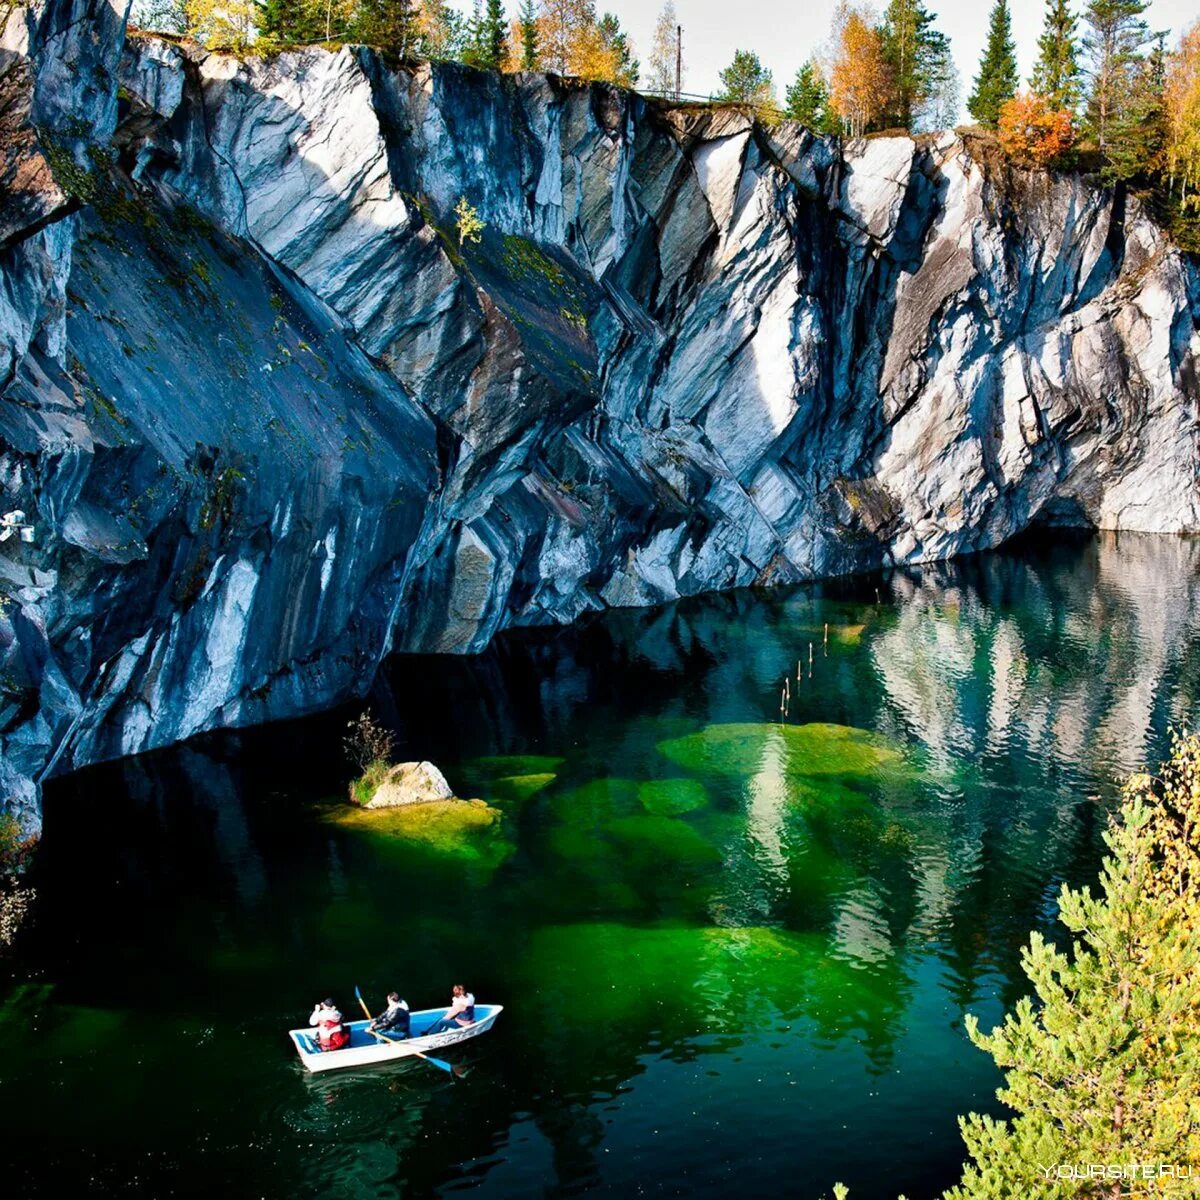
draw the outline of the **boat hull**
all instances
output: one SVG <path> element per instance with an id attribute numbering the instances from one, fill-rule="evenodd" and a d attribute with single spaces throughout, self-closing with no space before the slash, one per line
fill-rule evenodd
<path id="1" fill-rule="evenodd" d="M 349 1045 L 337 1051 L 322 1051 L 318 1049 L 313 1028 L 289 1030 L 288 1035 L 305 1068 L 312 1072 L 365 1067 L 399 1060 L 449 1047 L 478 1036 L 490 1029 L 503 1009 L 502 1005 L 484 1005 L 476 1004 L 476 1020 L 470 1025 L 434 1034 L 423 1034 L 419 1032 L 440 1021 L 445 1009 L 422 1010 L 411 1013 L 410 1028 L 412 1035 L 406 1039 L 381 1041 L 368 1032 L 366 1020 L 345 1023 L 352 1036 Z"/>

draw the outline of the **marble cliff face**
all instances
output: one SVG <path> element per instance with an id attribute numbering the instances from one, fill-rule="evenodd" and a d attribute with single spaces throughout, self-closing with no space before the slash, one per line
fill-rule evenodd
<path id="1" fill-rule="evenodd" d="M 172 742 L 201 730 L 308 712 L 365 689 L 390 651 L 477 652 L 502 627 L 567 621 L 604 606 L 649 605 L 705 590 L 785 582 L 992 547 L 1037 520 L 1166 533 L 1200 530 L 1196 466 L 1200 277 L 1131 198 L 1074 176 L 1012 173 L 954 134 L 836 143 L 789 124 L 767 131 L 736 110 L 664 105 L 613 88 L 536 75 L 502 77 L 448 64 L 394 70 L 364 47 L 304 50 L 244 61 L 125 32 L 125 11 L 107 0 L 46 0 L 11 11 L 0 41 L 0 510 L 24 512 L 35 541 L 0 544 L 0 797 L 35 823 L 38 780 L 79 765 Z M 480 242 L 459 244 L 453 210 L 464 196 L 486 224 Z"/>

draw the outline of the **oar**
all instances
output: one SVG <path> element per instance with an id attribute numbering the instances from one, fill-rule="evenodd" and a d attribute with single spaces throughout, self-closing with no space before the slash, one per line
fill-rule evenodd
<path id="1" fill-rule="evenodd" d="M 412 1049 L 412 1054 L 445 1071 L 454 1075 L 455 1071 L 451 1064 Z M 373 1019 L 362 995 L 359 986 L 355 985 L 355 994 L 368 1020 Z M 390 1038 L 386 1035 L 368 1027 L 368 1031 L 379 1040 L 389 1043 L 394 1044 L 403 1039 Z"/>

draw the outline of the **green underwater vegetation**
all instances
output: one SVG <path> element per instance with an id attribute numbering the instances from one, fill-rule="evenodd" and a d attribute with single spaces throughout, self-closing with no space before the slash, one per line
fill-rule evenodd
<path id="1" fill-rule="evenodd" d="M 862 729 L 829 723 L 813 723 L 801 725 L 736 723 L 709 725 L 698 732 L 659 743 L 660 751 L 675 764 L 701 774 L 750 775 L 773 761 L 789 779 L 822 776 L 867 780 L 879 777 L 886 769 L 899 767 L 905 759 L 902 748 L 883 735 Z"/>
<path id="2" fill-rule="evenodd" d="M 349 805 L 331 806 L 323 812 L 322 819 L 328 823 L 369 837 L 381 843 L 403 844 L 425 854 L 456 859 L 464 863 L 493 868 L 512 853 L 514 846 L 506 835 L 502 812 L 481 800 L 450 799 L 379 809 L 365 809 Z"/>

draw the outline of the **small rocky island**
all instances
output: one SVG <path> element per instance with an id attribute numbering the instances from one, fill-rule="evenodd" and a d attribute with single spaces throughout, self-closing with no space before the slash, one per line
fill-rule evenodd
<path id="1" fill-rule="evenodd" d="M 350 724 L 344 748 L 362 772 L 348 785 L 348 803 L 333 804 L 326 813 L 326 819 L 340 826 L 391 839 L 397 839 L 422 846 L 440 856 L 448 854 L 494 867 L 507 856 L 511 845 L 503 836 L 502 811 L 481 799 L 458 798 L 441 770 L 430 761 L 391 762 L 395 739 L 365 714 Z"/>

